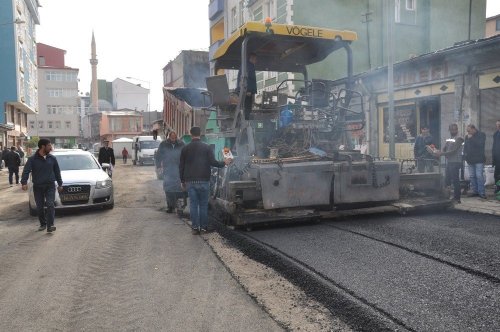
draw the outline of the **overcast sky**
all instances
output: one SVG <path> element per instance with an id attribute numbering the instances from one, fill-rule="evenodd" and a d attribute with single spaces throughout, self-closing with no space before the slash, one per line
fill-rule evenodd
<path id="1" fill-rule="evenodd" d="M 142 0 L 138 1 L 110 0 L 40 0 L 42 8 L 40 8 L 41 23 L 37 28 L 37 41 L 49 45 L 66 50 L 66 65 L 80 69 L 79 76 L 80 80 L 79 89 L 84 93 L 90 91 L 91 70 L 89 62 L 92 30 L 94 30 L 97 45 L 98 71 L 98 78 L 112 81 L 116 78 L 134 77 L 151 83 L 151 110 L 162 110 L 162 68 L 177 56 L 181 50 L 208 50 L 209 44 L 208 0 Z M 487 17 L 500 14 L 500 0 L 488 0 Z M 140 83 L 147 88 L 149 83 L 129 80 L 134 83 Z"/>

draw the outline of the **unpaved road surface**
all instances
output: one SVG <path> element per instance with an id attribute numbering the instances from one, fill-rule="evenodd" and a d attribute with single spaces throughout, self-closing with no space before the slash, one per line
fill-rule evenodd
<path id="1" fill-rule="evenodd" d="M 87 211 L 56 216 L 57 231 L 53 234 L 37 232 L 38 220 L 28 215 L 27 194 L 16 187 L 0 190 L 0 306 L 0 331 L 219 331 L 278 331 L 283 330 L 243 289 L 227 271 L 200 236 L 192 236 L 187 226 L 176 217 L 164 213 L 164 198 L 160 181 L 155 180 L 153 168 L 119 165 L 114 173 L 115 195 L 115 209 L 109 210 Z"/>

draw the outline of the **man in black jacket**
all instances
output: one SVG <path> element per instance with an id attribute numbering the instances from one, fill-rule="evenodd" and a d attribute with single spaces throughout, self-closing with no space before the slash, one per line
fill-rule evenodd
<path id="1" fill-rule="evenodd" d="M 417 169 L 419 173 L 428 172 L 434 172 L 433 163 L 435 158 L 427 149 L 427 147 L 433 144 L 433 138 L 430 134 L 429 128 L 426 126 L 421 126 L 421 135 L 417 136 L 414 146 L 414 156 L 417 162 Z"/>
<path id="2" fill-rule="evenodd" d="M 20 156 L 17 152 L 15 146 L 12 146 L 10 151 L 6 153 L 1 157 L 5 161 L 5 165 L 8 169 L 9 173 L 9 183 L 12 188 L 13 185 L 13 175 L 15 175 L 16 184 L 19 184 L 19 166 L 21 165 L 21 161 Z"/>
<path id="3" fill-rule="evenodd" d="M 470 197 L 478 196 L 486 200 L 485 190 L 484 165 L 486 159 L 485 154 L 485 142 L 486 138 L 485 134 L 477 130 L 474 124 L 469 124 L 467 127 L 467 134 L 464 145 L 464 159 L 468 164 L 471 192 L 467 195 Z"/>
<path id="4" fill-rule="evenodd" d="M 206 233 L 208 225 L 208 212 L 209 184 L 211 173 L 211 166 L 221 168 L 230 163 L 232 159 L 227 159 L 223 162 L 217 161 L 210 146 L 200 140 L 201 131 L 199 127 L 192 127 L 190 131 L 192 141 L 182 149 L 180 157 L 179 171 L 182 188 L 187 190 L 190 201 L 190 217 L 192 224 L 192 234 Z"/>
<path id="5" fill-rule="evenodd" d="M 496 131 L 493 135 L 492 159 L 492 163 L 495 168 L 494 175 L 496 187 L 495 193 L 499 192 L 500 188 L 497 184 L 500 180 L 500 120 L 496 120 L 496 126 L 497 130 Z"/>
<path id="6" fill-rule="evenodd" d="M 109 147 L 109 141 L 106 140 L 103 142 L 104 146 L 100 148 L 98 156 L 98 160 L 99 164 L 107 163 L 111 165 L 111 167 L 110 178 L 112 175 L 112 171 L 115 165 L 115 160 L 114 151 L 113 149 Z"/>
<path id="7" fill-rule="evenodd" d="M 27 183 L 30 172 L 32 175 L 33 190 L 40 223 L 39 232 L 46 229 L 49 233 L 55 231 L 54 221 L 55 211 L 54 207 L 55 193 L 55 187 L 54 182 L 57 182 L 57 189 L 60 193 L 63 191 L 61 173 L 56 157 L 50 154 L 52 147 L 50 140 L 43 138 L 38 141 L 38 149 L 33 156 L 29 157 L 23 171 L 21 182 L 23 191 L 28 189 Z"/>

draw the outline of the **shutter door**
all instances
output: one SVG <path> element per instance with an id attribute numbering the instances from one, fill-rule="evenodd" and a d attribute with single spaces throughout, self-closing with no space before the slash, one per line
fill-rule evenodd
<path id="1" fill-rule="evenodd" d="M 492 136 L 496 130 L 496 121 L 500 119 L 500 88 L 494 88 L 490 89 L 485 89 L 480 91 L 480 125 L 479 130 L 486 134 L 486 145 L 485 149 L 486 157 L 486 164 L 489 165 L 492 163 L 492 158 L 491 153 L 493 140 Z"/>

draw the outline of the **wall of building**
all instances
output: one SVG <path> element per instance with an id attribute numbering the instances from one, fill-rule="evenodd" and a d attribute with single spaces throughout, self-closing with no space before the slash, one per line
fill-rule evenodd
<path id="1" fill-rule="evenodd" d="M 5 130 L 4 123 L 10 130 L 0 132 L 0 143 L 7 145 L 22 145 L 26 137 L 27 126 L 26 115 L 36 113 L 38 106 L 37 73 L 36 64 L 35 25 L 39 24 L 38 1 L 23 1 L 5 0 L 0 3 L 0 50 L 0 122 Z"/>
<path id="2" fill-rule="evenodd" d="M 491 37 L 500 34 L 500 15 L 496 15 L 496 16 L 488 18 L 486 22 L 485 35 L 485 37 Z"/>
<path id="3" fill-rule="evenodd" d="M 78 69 L 66 68 L 47 68 L 39 67 L 39 111 L 37 115 L 28 115 L 28 132 L 30 136 L 39 136 L 56 138 L 61 139 L 72 137 L 76 138 L 80 136 L 80 116 L 79 112 L 80 100 L 78 94 Z M 46 56 L 47 60 L 50 57 Z M 62 93 L 62 95 L 57 94 Z"/>
<path id="4" fill-rule="evenodd" d="M 148 111 L 148 100 L 149 90 L 143 87 L 126 81 L 121 79 L 115 79 L 112 83 L 113 103 L 113 107 L 115 110 L 122 109 L 127 109 L 141 111 Z"/>

